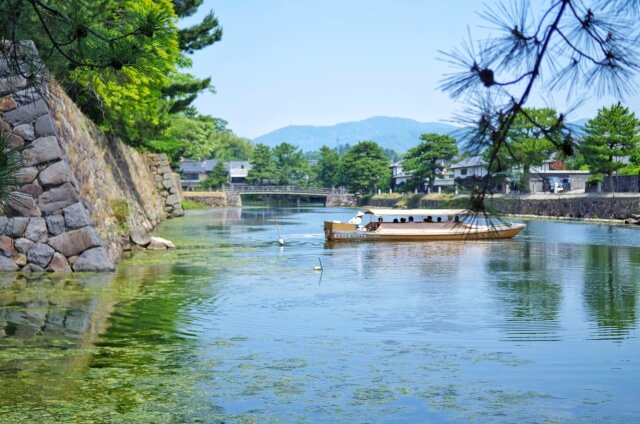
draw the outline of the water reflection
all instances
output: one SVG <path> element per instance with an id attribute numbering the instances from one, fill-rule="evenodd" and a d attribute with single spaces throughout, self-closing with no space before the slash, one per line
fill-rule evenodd
<path id="1" fill-rule="evenodd" d="M 212 296 L 210 285 L 203 287 L 202 270 L 177 266 L 165 256 L 162 264 L 120 266 L 116 274 L 59 275 L 46 273 L 35 278 L 5 274 L 0 281 L 0 373 L 4 395 L 0 397 L 0 422 L 26 422 L 35 418 L 58 422 L 75 421 L 92 421 L 96 416 L 103 422 L 179 422 L 192 421 L 193 417 L 219 416 L 220 409 L 192 391 L 202 377 L 200 369 L 194 368 L 196 352 L 194 334 L 187 330 L 191 324 L 184 311 L 203 296 Z M 181 290 L 186 282 L 191 284 L 190 291 Z"/>
<path id="2" fill-rule="evenodd" d="M 572 422 L 635 421 L 640 415 L 634 392 L 638 376 L 637 301 L 640 278 L 640 250 L 626 231 L 535 221 L 515 240 L 493 242 L 407 243 L 353 243 L 323 244 L 322 219 L 353 216 L 352 210 L 250 208 L 190 212 L 185 219 L 166 222 L 159 233 L 179 245 L 175 251 L 137 252 L 112 274 L 63 276 L 48 274 L 30 279 L 19 275 L 0 274 L 0 379 L 4 387 L 0 402 L 0 422 L 398 422 Z M 278 248 L 273 220 L 278 221 L 287 244 Z M 314 268 L 320 258 L 324 266 L 321 284 Z M 617 236 L 627 247 L 615 247 Z"/>
<path id="3" fill-rule="evenodd" d="M 488 270 L 495 282 L 492 287 L 496 292 L 496 298 L 501 302 L 505 312 L 504 320 L 500 327 L 506 332 L 508 339 L 524 341 L 549 340 L 557 340 L 559 327 L 558 318 L 562 297 L 562 289 L 553 270 L 555 266 L 549 264 L 550 261 L 557 262 L 558 252 L 548 251 L 545 245 L 532 243 L 518 245 L 519 249 L 512 250 L 506 254 L 493 254 L 488 261 Z"/>
<path id="4" fill-rule="evenodd" d="M 617 339 L 627 337 L 631 329 L 636 328 L 637 312 L 638 284 L 640 280 L 640 271 L 637 260 L 632 260 L 629 249 L 592 245 L 587 248 L 587 261 L 592 266 L 584 268 L 584 300 L 591 318 L 596 321 L 598 328 L 594 337 Z M 637 258 L 638 252 L 634 252 Z"/>

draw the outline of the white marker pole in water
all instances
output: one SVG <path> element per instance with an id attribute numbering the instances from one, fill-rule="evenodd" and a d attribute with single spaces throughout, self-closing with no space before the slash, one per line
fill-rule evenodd
<path id="1" fill-rule="evenodd" d="M 323 270 L 322 263 L 320 258 L 318 258 L 320 266 L 316 266 L 315 265 L 314 270 L 318 271 L 322 271 Z"/>
<path id="2" fill-rule="evenodd" d="M 277 222 L 277 221 L 274 220 L 278 234 L 278 243 L 281 247 L 282 246 L 285 244 L 284 240 L 281 235 L 279 229 Z"/>

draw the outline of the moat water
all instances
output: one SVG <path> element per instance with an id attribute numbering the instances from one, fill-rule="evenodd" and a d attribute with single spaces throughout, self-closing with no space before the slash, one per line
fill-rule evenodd
<path id="1" fill-rule="evenodd" d="M 640 229 L 548 221 L 528 221 L 526 230 L 513 240 L 423 243 L 355 243 L 326 246 L 322 232 L 323 219 L 347 219 L 355 214 L 353 209 L 257 208 L 190 211 L 184 219 L 166 221 L 156 233 L 177 243 L 177 250 L 157 252 L 138 251 L 120 263 L 114 274 L 24 276 L 0 273 L 0 422 L 187 422 L 266 423 L 529 422 L 640 422 L 638 312 L 640 285 Z M 275 220 L 286 244 L 279 248 Z M 322 262 L 322 273 L 313 269 Z"/>

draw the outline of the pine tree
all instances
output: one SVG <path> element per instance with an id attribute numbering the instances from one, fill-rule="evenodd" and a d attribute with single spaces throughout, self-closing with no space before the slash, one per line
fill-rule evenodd
<path id="1" fill-rule="evenodd" d="M 623 167 L 629 159 L 635 159 L 640 142 L 640 121 L 637 117 L 619 102 L 608 108 L 601 108 L 595 117 L 586 122 L 584 129 L 586 134 L 582 140 L 580 148 L 590 169 L 593 173 L 611 175 Z"/>
<path id="2" fill-rule="evenodd" d="M 438 173 L 442 173 L 442 161 L 448 161 L 458 154 L 458 149 L 456 141 L 453 137 L 431 133 L 420 135 L 421 144 L 407 151 L 403 165 L 404 170 L 412 175 L 413 184 L 416 188 L 422 185 L 427 179 L 430 191 L 434 191 L 435 181 Z"/>

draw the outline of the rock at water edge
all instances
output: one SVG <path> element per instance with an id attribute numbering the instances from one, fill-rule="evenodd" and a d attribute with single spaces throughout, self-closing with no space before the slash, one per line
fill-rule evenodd
<path id="1" fill-rule="evenodd" d="M 113 264 L 106 255 L 105 248 L 99 247 L 87 250 L 78 257 L 73 266 L 73 270 L 77 272 L 99 272 L 114 271 L 115 269 Z"/>

